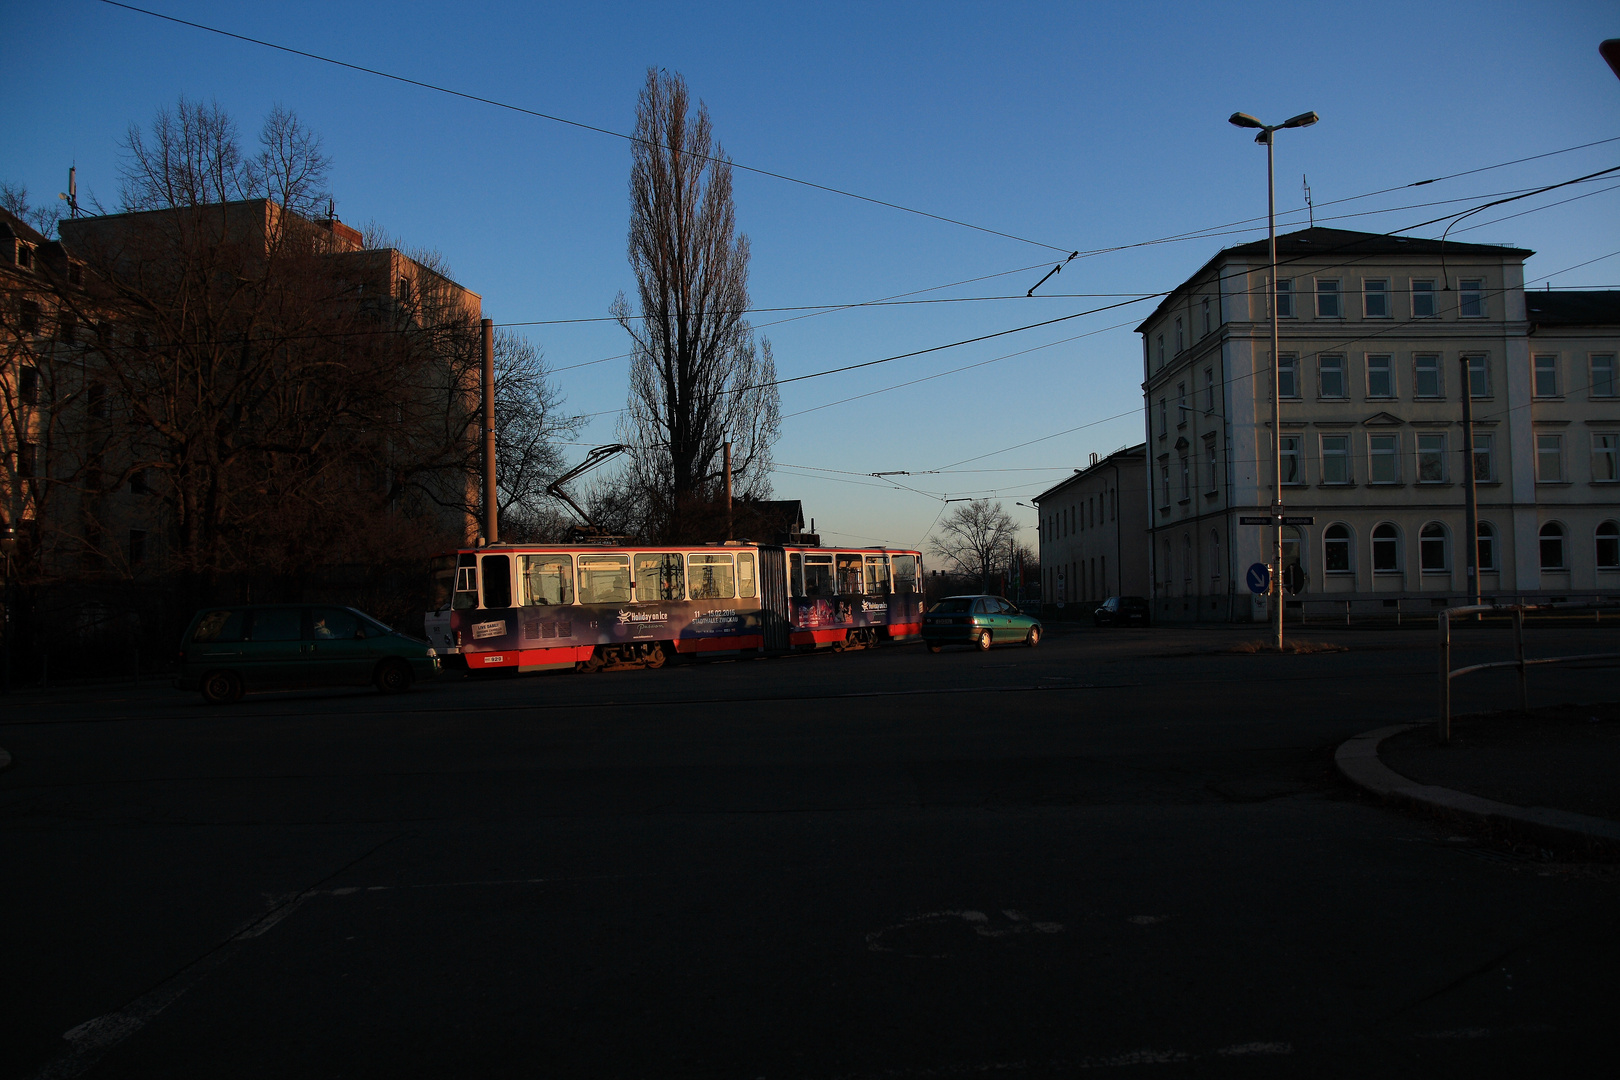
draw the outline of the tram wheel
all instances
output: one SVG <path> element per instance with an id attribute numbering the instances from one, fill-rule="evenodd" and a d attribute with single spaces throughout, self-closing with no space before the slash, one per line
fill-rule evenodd
<path id="1" fill-rule="evenodd" d="M 655 642 L 647 652 L 645 658 L 645 663 L 648 668 L 655 669 L 660 668 L 665 665 L 667 658 L 663 646 Z"/>
<path id="2" fill-rule="evenodd" d="M 976 641 L 977 648 L 981 651 L 987 651 L 991 648 L 992 640 L 992 636 L 990 630 L 986 630 L 981 632 Z"/>
<path id="3" fill-rule="evenodd" d="M 605 661 L 600 650 L 593 650 L 591 656 L 581 664 L 581 670 L 588 673 L 596 673 L 601 671 L 605 665 Z"/>
<path id="4" fill-rule="evenodd" d="M 216 671 L 210 673 L 202 680 L 200 688 L 203 698 L 211 704 L 230 704 L 240 699 L 243 693 L 243 682 L 238 674 L 228 671 Z"/>

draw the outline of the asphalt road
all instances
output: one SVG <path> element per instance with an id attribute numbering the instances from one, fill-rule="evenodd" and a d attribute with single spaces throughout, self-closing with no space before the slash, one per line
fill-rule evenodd
<path id="1" fill-rule="evenodd" d="M 14 695 L 0 702 L 0 742 L 16 759 L 0 777 L 1 1077 L 752 1077 L 1375 1076 L 1608 1075 L 1620 981 L 1620 871 L 1564 861 L 1369 800 L 1336 777 L 1332 749 L 1370 727 L 1433 715 L 1433 630 L 1309 633 L 1352 651 L 1287 657 L 1216 654 L 1253 629 L 1069 632 L 1028 648 L 929 655 L 921 647 L 679 666 L 660 671 L 444 681 L 396 699 L 359 691 L 258 696 L 225 710 L 151 684 Z M 1533 701 L 1613 699 L 1613 671 L 1540 670 L 1532 677 Z M 1620 628 L 1532 630 L 1535 652 L 1619 651 Z M 1495 673 L 1458 683 L 1458 711 L 1490 706 L 1513 684 Z M 1483 629 L 1459 644 L 1454 662 L 1502 655 L 1505 633 Z"/>

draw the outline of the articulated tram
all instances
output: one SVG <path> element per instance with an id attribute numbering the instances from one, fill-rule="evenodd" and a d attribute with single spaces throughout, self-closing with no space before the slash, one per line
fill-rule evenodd
<path id="1" fill-rule="evenodd" d="M 460 656 L 471 671 L 511 668 L 527 671 L 661 666 L 673 657 L 718 652 L 779 653 L 800 649 L 857 647 L 920 635 L 923 609 L 921 553 L 911 550 L 835 548 L 731 542 L 700 546 L 498 545 L 460 550 L 437 558 L 433 566 L 433 610 L 425 616 L 426 636 L 442 657 Z"/>

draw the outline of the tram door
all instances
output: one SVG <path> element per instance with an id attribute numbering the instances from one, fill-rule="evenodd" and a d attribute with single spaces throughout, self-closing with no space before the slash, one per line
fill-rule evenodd
<path id="1" fill-rule="evenodd" d="M 788 585 L 785 553 L 783 547 L 759 546 L 760 599 L 763 640 L 766 652 L 786 651 L 789 646 L 789 614 Z"/>

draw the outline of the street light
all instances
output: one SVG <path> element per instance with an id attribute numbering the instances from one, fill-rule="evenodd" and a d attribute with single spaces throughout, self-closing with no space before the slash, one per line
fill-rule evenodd
<path id="1" fill-rule="evenodd" d="M 1274 556 L 1270 587 L 1275 606 L 1274 627 L 1275 646 L 1280 653 L 1283 646 L 1283 595 L 1281 582 L 1283 509 L 1280 457 L 1279 330 L 1276 286 L 1277 264 L 1275 223 L 1275 204 L 1273 134 L 1276 130 L 1311 126 L 1319 120 L 1317 114 L 1313 111 L 1297 115 L 1277 125 L 1267 125 L 1251 115 L 1239 112 L 1231 115 L 1229 122 L 1237 127 L 1259 129 L 1255 141 L 1267 148 L 1269 257 L 1270 264 L 1269 287 L 1271 294 L 1269 298 L 1271 339 L 1273 476 Z"/>

